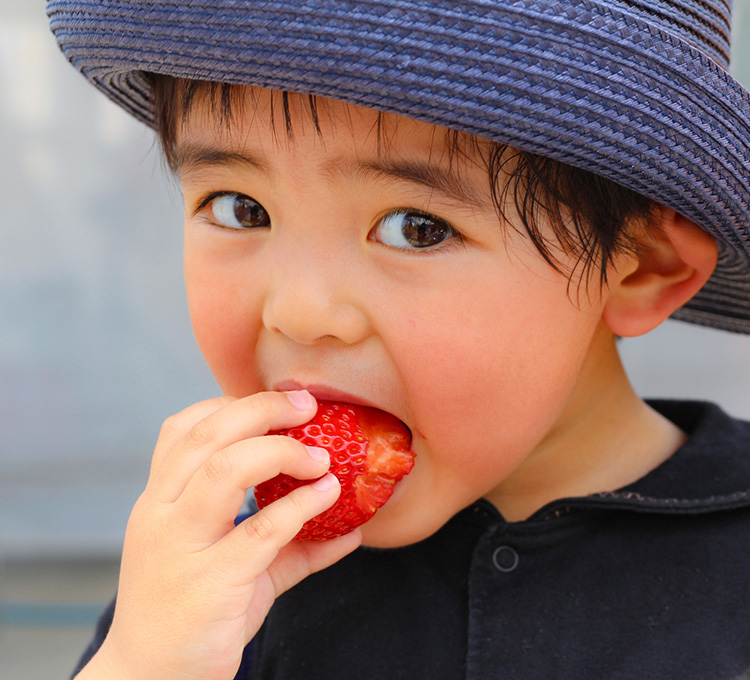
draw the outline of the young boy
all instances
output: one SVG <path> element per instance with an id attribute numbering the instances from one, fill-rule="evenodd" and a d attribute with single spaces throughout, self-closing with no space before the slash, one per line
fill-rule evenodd
<path id="1" fill-rule="evenodd" d="M 634 393 L 618 357 L 616 338 L 644 334 L 671 316 L 740 332 L 750 331 L 750 186 L 750 97 L 727 73 L 730 6 L 721 0 L 520 0 L 508 1 L 197 0 L 180 2 L 50 0 L 52 30 L 68 58 L 107 95 L 158 131 L 167 160 L 181 180 L 185 205 L 185 272 L 191 315 L 198 342 L 225 396 L 191 406 L 166 421 L 156 445 L 150 478 L 127 527 L 116 606 L 104 616 L 78 678 L 567 678 L 722 680 L 750 677 L 750 427 L 703 403 L 645 402 Z M 416 464 L 386 505 L 360 529 L 328 542 L 291 541 L 304 522 L 332 505 L 340 492 L 325 452 L 268 432 L 309 421 L 322 398 L 372 406 L 397 416 L 412 432 Z M 235 525 L 247 490 L 281 472 L 310 482 Z"/>

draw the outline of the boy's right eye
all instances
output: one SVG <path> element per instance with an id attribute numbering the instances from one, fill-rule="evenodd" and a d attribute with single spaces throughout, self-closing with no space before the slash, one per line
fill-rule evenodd
<path id="1" fill-rule="evenodd" d="M 225 193 L 208 197 L 203 203 L 203 207 L 209 207 L 214 222 L 223 227 L 230 229 L 248 229 L 270 226 L 270 218 L 264 207 L 256 201 L 248 196 L 236 193 Z"/>

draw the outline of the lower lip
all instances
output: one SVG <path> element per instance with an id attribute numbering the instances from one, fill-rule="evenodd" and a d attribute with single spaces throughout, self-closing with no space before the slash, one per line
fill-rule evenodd
<path id="1" fill-rule="evenodd" d="M 397 504 L 405 492 L 405 483 L 406 477 L 395 484 L 393 492 L 391 496 L 387 501 L 386 506 L 390 504 Z"/>

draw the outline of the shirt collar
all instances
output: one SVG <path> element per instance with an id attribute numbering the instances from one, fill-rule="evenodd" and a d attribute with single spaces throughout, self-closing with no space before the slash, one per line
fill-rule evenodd
<path id="1" fill-rule="evenodd" d="M 750 423 L 730 417 L 716 405 L 701 402 L 652 401 L 650 405 L 689 435 L 688 441 L 660 466 L 626 489 L 644 495 L 658 498 L 701 499 L 711 500 L 750 492 Z"/>
<path id="2" fill-rule="evenodd" d="M 690 513 L 710 512 L 750 505 L 750 423 L 733 418 L 713 403 L 698 402 L 655 400 L 648 403 L 688 434 L 688 440 L 664 463 L 636 482 L 616 491 L 596 494 L 578 500 L 575 505 L 628 508 L 639 511 Z"/>
<path id="3" fill-rule="evenodd" d="M 688 434 L 688 440 L 664 463 L 634 483 L 615 491 L 599 493 L 579 498 L 566 498 L 553 501 L 534 513 L 527 521 L 537 521 L 557 517 L 576 511 L 591 509 L 610 510 L 629 510 L 638 512 L 699 514 L 750 506 L 750 423 L 733 418 L 716 405 L 702 402 L 653 400 L 649 404 Z M 486 516 L 500 514 L 488 501 L 481 500 L 473 507 Z"/>

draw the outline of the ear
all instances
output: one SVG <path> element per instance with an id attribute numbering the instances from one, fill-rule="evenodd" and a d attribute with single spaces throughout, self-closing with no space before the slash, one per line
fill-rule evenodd
<path id="1" fill-rule="evenodd" d="M 660 206 L 658 227 L 644 237 L 639 254 L 624 257 L 621 262 L 617 262 L 609 282 L 609 291 L 602 318 L 605 323 L 616 336 L 631 337 L 641 335 L 655 328 L 697 293 L 714 271 L 718 255 L 716 243 L 709 234 L 672 209 Z"/>

